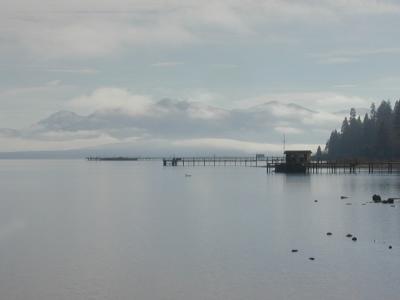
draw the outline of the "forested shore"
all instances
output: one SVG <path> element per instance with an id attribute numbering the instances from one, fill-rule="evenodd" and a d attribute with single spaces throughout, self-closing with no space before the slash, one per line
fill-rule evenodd
<path id="1" fill-rule="evenodd" d="M 355 109 L 351 108 L 349 116 L 343 120 L 340 131 L 334 130 L 326 144 L 325 151 L 322 155 L 328 159 L 400 159 L 400 100 L 397 100 L 392 108 L 391 101 L 382 101 L 377 108 L 374 103 L 371 104 L 370 111 L 362 117 L 358 115 Z"/>

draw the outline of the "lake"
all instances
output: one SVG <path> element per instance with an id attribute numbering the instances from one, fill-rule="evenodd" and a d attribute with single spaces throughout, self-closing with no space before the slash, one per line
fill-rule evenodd
<path id="1" fill-rule="evenodd" d="M 381 194 L 383 198 L 400 196 L 400 176 L 393 174 L 329 174 L 299 175 L 267 174 L 264 168 L 226 167 L 162 167 L 160 162 L 89 162 L 82 160 L 1 160 L 0 168 L 0 298 L 9 300 L 86 299 L 234 299 L 400 299 L 400 202 L 394 206 L 368 203 L 374 193 Z M 350 232 L 359 239 L 355 242 L 345 236 Z M 339 199 L 343 195 L 351 198 Z"/>

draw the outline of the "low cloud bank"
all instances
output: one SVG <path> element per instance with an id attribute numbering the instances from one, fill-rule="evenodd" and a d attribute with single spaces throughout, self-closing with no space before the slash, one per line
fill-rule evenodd
<path id="1" fill-rule="evenodd" d="M 51 150 L 61 150 L 94 147 L 105 149 L 104 145 L 112 144 L 114 151 L 118 152 L 118 147 L 127 152 L 131 151 L 160 155 L 166 152 L 196 152 L 211 153 L 217 151 L 248 153 L 264 152 L 281 153 L 284 133 L 289 148 L 309 148 L 314 150 L 318 144 L 323 144 L 328 136 L 331 129 L 337 127 L 346 113 L 345 111 L 333 113 L 319 111 L 295 104 L 275 101 L 269 101 L 242 108 L 224 109 L 196 102 L 184 101 L 167 98 L 157 101 L 146 95 L 135 95 L 126 90 L 113 88 L 105 88 L 71 100 L 68 105 L 70 109 L 81 113 L 66 110 L 57 112 L 27 128 L 21 130 L 9 129 L 0 129 L 0 139 L 4 151 Z"/>

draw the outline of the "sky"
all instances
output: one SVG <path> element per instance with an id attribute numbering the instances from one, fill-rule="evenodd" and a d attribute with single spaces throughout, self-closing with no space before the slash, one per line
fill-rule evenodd
<path id="1" fill-rule="evenodd" d="M 339 127 L 344 114 L 353 106 L 363 114 L 372 101 L 397 100 L 400 94 L 400 2 L 384 0 L 300 0 L 296 1 L 272 0 L 168 1 L 146 0 L 15 0 L 11 2 L 1 0 L 0 16 L 0 151 L 59 150 L 115 144 L 123 144 L 132 147 L 172 148 L 203 149 L 240 149 L 247 153 L 280 151 L 284 133 L 289 147 L 314 148 L 325 143 L 331 130 Z"/>

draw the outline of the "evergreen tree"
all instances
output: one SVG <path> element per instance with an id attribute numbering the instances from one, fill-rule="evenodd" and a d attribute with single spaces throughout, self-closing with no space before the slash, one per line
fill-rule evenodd
<path id="1" fill-rule="evenodd" d="M 334 130 L 331 134 L 331 135 L 326 145 L 326 148 L 325 148 L 330 158 L 335 158 L 339 157 L 340 143 L 340 135 L 337 130 Z"/>
<path id="2" fill-rule="evenodd" d="M 374 132 L 373 134 L 374 127 L 373 120 L 370 119 L 368 114 L 365 114 L 365 116 L 362 125 L 362 142 L 361 157 L 370 157 L 374 154 L 373 152 L 372 145 L 374 141 Z"/>
<path id="3" fill-rule="evenodd" d="M 393 110 L 389 101 L 382 101 L 377 109 L 374 103 L 371 104 L 370 114 L 365 114 L 363 121 L 357 114 L 353 107 L 350 111 L 349 117 L 343 120 L 340 132 L 334 130 L 331 134 L 326 144 L 326 154 L 328 159 L 336 159 L 340 158 L 345 159 L 357 158 L 384 159 L 400 158 L 400 100 L 395 102 Z"/>
<path id="4" fill-rule="evenodd" d="M 400 153 L 400 100 L 399 100 L 395 102 L 395 103 L 393 111 L 393 137 L 394 145 L 393 145 L 395 153 Z"/>
<path id="5" fill-rule="evenodd" d="M 316 158 L 318 161 L 322 159 L 322 151 L 320 146 L 318 146 L 316 154 Z"/>
<path id="6" fill-rule="evenodd" d="M 376 115 L 376 120 L 377 132 L 375 144 L 375 149 L 377 149 L 377 154 L 378 158 L 390 158 L 392 153 L 392 128 L 392 110 L 391 105 L 389 101 L 382 101 L 381 105 L 378 108 Z"/>

